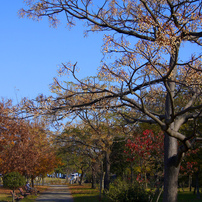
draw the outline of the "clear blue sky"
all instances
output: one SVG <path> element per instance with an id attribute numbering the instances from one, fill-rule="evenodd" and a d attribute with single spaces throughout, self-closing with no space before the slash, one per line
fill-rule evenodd
<path id="1" fill-rule="evenodd" d="M 15 103 L 24 97 L 33 98 L 42 93 L 46 95 L 50 95 L 49 84 L 53 82 L 53 77 L 57 75 L 57 67 L 62 63 L 72 61 L 73 63 L 78 62 L 78 65 L 81 70 L 80 73 L 83 77 L 90 75 L 94 76 L 102 58 L 101 50 L 102 40 L 102 34 L 91 33 L 86 39 L 83 34 L 84 29 L 82 23 L 71 29 L 66 28 L 65 21 L 56 29 L 50 28 L 47 19 L 37 22 L 26 18 L 20 19 L 17 13 L 19 9 L 23 7 L 23 0 L 14 0 L 12 1 L 1 1 L 0 24 L 0 66 L 1 72 L 0 77 L 0 97 L 11 99 L 13 99 Z M 184 50 L 180 50 L 183 55 L 186 59 L 193 53 L 190 44 Z"/>
<path id="2" fill-rule="evenodd" d="M 66 62 L 72 61 L 73 63 L 78 62 L 78 65 L 81 70 L 80 73 L 82 76 L 95 75 L 97 67 L 99 66 L 102 56 L 101 52 L 102 36 L 97 34 L 91 34 L 86 38 L 83 33 L 84 30 L 82 24 L 80 24 L 70 30 L 65 26 L 65 21 L 56 29 L 50 27 L 47 20 L 45 19 L 39 22 L 24 18 L 24 19 L 19 18 L 17 13 L 19 9 L 23 7 L 23 0 L 15 0 L 11 1 L 1 1 L 0 24 L 0 67 L 1 71 L 0 78 L 0 97 L 11 99 L 16 103 L 17 97 L 19 102 L 24 97 L 33 98 L 42 93 L 46 95 L 50 95 L 49 84 L 53 82 L 52 78 L 57 75 L 58 64 L 59 65 Z"/>

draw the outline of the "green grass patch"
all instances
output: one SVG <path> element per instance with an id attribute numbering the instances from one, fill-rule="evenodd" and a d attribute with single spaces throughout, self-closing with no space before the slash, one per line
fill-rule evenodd
<path id="1" fill-rule="evenodd" d="M 0 194 L 0 202 L 6 202 L 10 201 L 8 202 L 12 201 L 12 197 L 10 193 L 10 195 L 8 194 Z M 34 202 L 37 197 L 38 196 L 32 195 L 28 196 L 23 199 L 19 201 L 23 202 Z"/>
<path id="2" fill-rule="evenodd" d="M 12 201 L 12 197 L 10 192 L 11 190 L 1 187 L 0 188 L 0 202 L 8 202 Z M 24 198 L 25 199 L 20 200 L 20 202 L 34 202 L 37 197 L 37 196 L 33 194 L 34 195 L 29 195 Z M 38 191 L 42 192 L 47 189 L 47 186 L 36 186 L 37 190 L 40 190 Z M 18 190 L 16 190 L 16 194 L 19 195 L 20 195 Z"/>
<path id="3" fill-rule="evenodd" d="M 202 200 L 202 195 L 200 192 L 200 198 L 197 198 L 197 195 L 192 192 L 186 191 L 182 192 L 181 190 L 179 193 L 178 191 L 178 197 L 177 201 L 180 202 L 201 202 Z M 159 202 L 162 202 L 163 200 L 163 192 L 159 200 Z"/>
<path id="4" fill-rule="evenodd" d="M 99 190 L 97 189 L 91 189 L 91 185 L 89 184 L 84 184 L 81 186 L 75 184 L 73 185 L 69 185 L 69 188 L 71 192 L 74 199 L 74 202 L 95 202 L 99 201 Z M 193 192 L 190 192 L 185 189 L 187 191 L 182 192 L 181 189 L 178 193 L 178 202 L 198 202 L 202 201 L 202 193 L 200 199 L 198 199 L 196 194 L 193 194 Z M 109 202 L 110 200 L 105 197 L 106 196 L 102 195 L 102 202 Z M 162 194 L 159 201 L 160 202 L 164 201 L 163 200 L 163 192 Z"/>
<path id="5" fill-rule="evenodd" d="M 179 192 L 178 195 L 178 202 L 186 202 L 184 201 L 189 202 L 197 202 L 202 201 L 202 196 L 200 193 L 200 199 L 198 199 L 196 194 L 193 194 L 193 192 Z"/>
<path id="6" fill-rule="evenodd" d="M 23 202 L 34 202 L 37 197 L 36 195 L 31 195 L 26 197 L 23 199 L 19 201 Z"/>
<path id="7" fill-rule="evenodd" d="M 11 196 L 10 198 L 8 194 L 0 194 L 0 202 L 3 202 L 12 201 L 11 198 Z"/>
<path id="8" fill-rule="evenodd" d="M 97 189 L 92 189 L 90 184 L 84 184 L 80 186 L 81 185 L 73 184 L 68 186 L 72 195 L 74 199 L 74 202 L 98 202 L 99 200 L 99 190 Z M 103 194 L 102 196 L 102 200 L 100 201 L 105 202 L 109 202 L 109 200 L 107 200 L 107 199 Z"/>

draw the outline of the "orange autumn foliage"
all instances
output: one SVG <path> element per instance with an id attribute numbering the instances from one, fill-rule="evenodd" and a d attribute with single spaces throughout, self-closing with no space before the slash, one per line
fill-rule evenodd
<path id="1" fill-rule="evenodd" d="M 13 117 L 11 112 L 15 109 L 11 105 L 11 101 L 0 103 L 0 125 L 1 129 L 0 140 L 0 173 L 4 174 L 9 172 L 16 171 L 26 176 L 35 176 L 44 175 L 54 170 L 61 161 L 56 157 L 54 149 L 51 145 L 46 133 L 45 127 L 43 124 L 35 122 L 34 123 L 30 123 L 24 120 Z"/>

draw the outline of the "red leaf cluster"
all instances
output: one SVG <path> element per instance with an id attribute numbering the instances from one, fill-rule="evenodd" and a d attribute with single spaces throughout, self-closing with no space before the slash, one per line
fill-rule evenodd
<path id="1" fill-rule="evenodd" d="M 130 154 L 132 158 L 129 158 L 127 159 L 132 161 L 134 160 L 134 156 L 138 156 L 146 160 L 147 159 L 154 155 L 158 156 L 162 156 L 163 154 L 163 135 L 161 134 L 154 134 L 152 130 L 145 130 L 142 135 L 140 135 L 131 140 L 130 139 L 128 140 L 126 145 L 127 149 L 125 152 Z"/>

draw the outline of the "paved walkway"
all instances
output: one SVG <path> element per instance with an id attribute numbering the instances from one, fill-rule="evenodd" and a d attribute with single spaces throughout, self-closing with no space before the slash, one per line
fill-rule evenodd
<path id="1" fill-rule="evenodd" d="M 54 202 L 73 202 L 73 198 L 70 193 L 68 187 L 64 185 L 53 185 L 55 186 L 51 186 L 47 189 L 48 190 L 40 194 L 38 198 L 37 197 L 36 202 L 41 202 L 45 201 Z"/>

